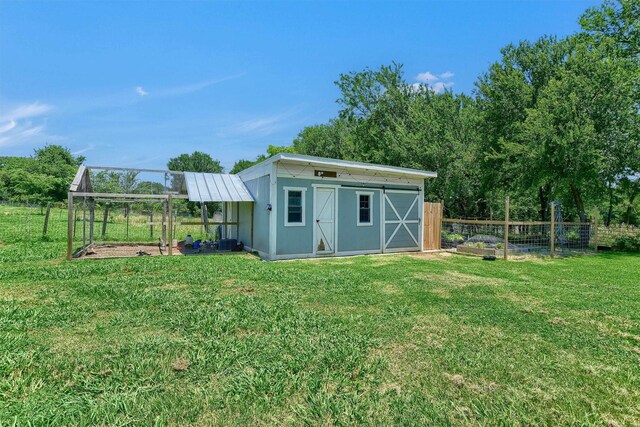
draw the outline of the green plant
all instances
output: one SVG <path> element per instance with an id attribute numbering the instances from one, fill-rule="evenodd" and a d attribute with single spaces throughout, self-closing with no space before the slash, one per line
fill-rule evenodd
<path id="1" fill-rule="evenodd" d="M 461 234 L 457 233 L 443 232 L 442 234 L 442 238 L 447 241 L 457 242 L 461 242 L 464 241 L 464 237 Z"/>
<path id="2" fill-rule="evenodd" d="M 627 252 L 640 252 L 640 234 L 635 236 L 622 236 L 617 238 L 614 242 L 613 247 L 617 250 Z"/>

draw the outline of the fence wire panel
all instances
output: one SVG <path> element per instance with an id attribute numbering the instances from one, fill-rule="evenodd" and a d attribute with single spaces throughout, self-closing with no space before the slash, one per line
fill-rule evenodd
<path id="1" fill-rule="evenodd" d="M 0 240 L 7 243 L 42 241 L 62 242 L 67 240 L 67 209 L 66 204 L 58 203 L 53 203 L 42 205 L 36 205 L 20 203 L 16 203 L 0 201 Z"/>
<path id="2" fill-rule="evenodd" d="M 441 246 L 444 249 L 454 250 L 460 253 L 504 257 L 506 249 L 508 257 L 539 256 L 559 256 L 590 252 L 596 249 L 597 241 L 597 234 L 594 226 L 590 223 L 552 222 L 529 222 L 509 221 L 508 225 L 503 221 L 466 220 L 462 219 L 442 219 Z M 507 239 L 505 242 L 505 231 L 507 231 Z"/>
<path id="3" fill-rule="evenodd" d="M 551 255 L 551 223 L 543 222 L 537 222 L 511 223 L 509 224 L 508 245 L 508 256 L 539 255 Z"/>
<path id="4" fill-rule="evenodd" d="M 640 227 L 624 224 L 617 224 L 608 226 L 600 225 L 597 229 L 597 243 L 600 248 L 605 250 L 610 248 L 622 250 L 640 251 Z"/>

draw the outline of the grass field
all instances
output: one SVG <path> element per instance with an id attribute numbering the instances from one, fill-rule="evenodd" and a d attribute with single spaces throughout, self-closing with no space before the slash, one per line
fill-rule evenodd
<path id="1" fill-rule="evenodd" d="M 324 425 L 640 425 L 640 256 L 618 254 L 513 262 L 487 262 L 457 255 L 377 256 L 271 263 L 246 255 L 63 261 L 64 242 L 5 243 L 0 245 L 0 424 L 37 425 L 232 425 L 301 424 Z"/>

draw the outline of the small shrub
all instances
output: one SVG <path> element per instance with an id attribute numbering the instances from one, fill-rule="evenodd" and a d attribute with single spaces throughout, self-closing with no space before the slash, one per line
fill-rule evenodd
<path id="1" fill-rule="evenodd" d="M 456 233 L 452 233 L 444 232 L 442 234 L 443 239 L 447 241 L 460 242 L 464 241 L 464 237 L 460 234 Z"/>
<path id="2" fill-rule="evenodd" d="M 476 248 L 485 248 L 485 243 L 481 242 L 466 242 L 464 245 L 464 246 Z"/>
<path id="3" fill-rule="evenodd" d="M 501 249 L 503 248 L 503 244 L 501 243 L 497 243 L 495 246 L 496 249 Z"/>
<path id="4" fill-rule="evenodd" d="M 616 250 L 628 252 L 640 252 L 640 234 L 635 236 L 624 236 L 618 237 L 615 241 L 613 246 Z"/>

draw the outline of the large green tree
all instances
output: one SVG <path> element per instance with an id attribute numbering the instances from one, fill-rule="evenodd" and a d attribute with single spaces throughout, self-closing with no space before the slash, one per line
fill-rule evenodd
<path id="1" fill-rule="evenodd" d="M 480 183 L 477 159 L 479 140 L 477 108 L 474 99 L 447 91 L 441 94 L 428 87 L 409 84 L 405 79 L 400 65 L 392 64 L 375 70 L 370 69 L 341 75 L 336 83 L 341 92 L 339 117 L 326 124 L 306 127 L 294 141 L 295 151 L 306 154 L 342 158 L 352 160 L 438 171 L 439 177 L 435 180 L 427 180 L 426 197 L 433 200 L 444 200 L 449 215 L 472 216 L 487 213 L 488 207 Z"/>
<path id="2" fill-rule="evenodd" d="M 79 165 L 84 161 L 84 157 L 73 155 L 68 148 L 57 145 L 48 145 L 34 151 L 33 157 L 0 157 L 0 198 L 21 202 L 40 203 L 66 200 L 68 189 Z"/>
<path id="3" fill-rule="evenodd" d="M 173 171 L 186 172 L 223 173 L 223 168 L 219 160 L 213 158 L 209 154 L 197 151 L 190 154 L 184 153 L 176 157 L 170 159 L 167 164 L 168 169 Z M 184 186 L 184 180 L 183 176 L 173 175 L 171 179 L 171 186 L 173 191 L 180 192 Z"/>

